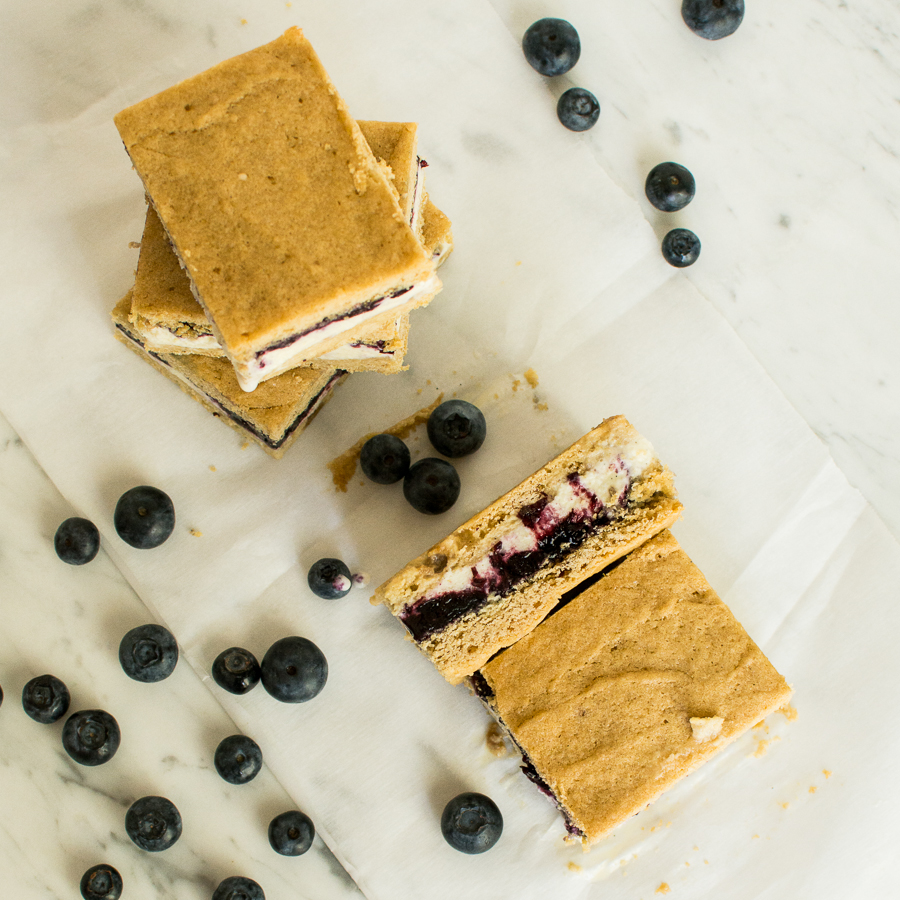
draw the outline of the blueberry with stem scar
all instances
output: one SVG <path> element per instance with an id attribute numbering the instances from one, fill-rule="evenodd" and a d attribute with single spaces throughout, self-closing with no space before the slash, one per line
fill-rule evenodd
<path id="1" fill-rule="evenodd" d="M 69 517 L 59 525 L 54 537 L 54 547 L 59 558 L 65 563 L 78 566 L 83 565 L 93 560 L 99 551 L 100 539 L 98 530 L 94 524 L 88 520 L 80 517 Z"/>
<path id="2" fill-rule="evenodd" d="M 70 694 L 66 685 L 59 679 L 52 675 L 47 674 L 31 679 L 23 689 L 22 697 L 23 709 L 33 720 L 42 724 L 52 724 L 64 716 L 68 710 L 70 702 Z"/>

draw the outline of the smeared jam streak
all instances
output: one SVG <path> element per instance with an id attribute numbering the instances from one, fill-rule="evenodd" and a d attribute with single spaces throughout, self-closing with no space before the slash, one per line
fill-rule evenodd
<path id="1" fill-rule="evenodd" d="M 585 504 L 561 518 L 555 513 L 546 495 L 517 511 L 518 519 L 535 534 L 536 548 L 525 551 L 503 551 L 501 540 L 493 546 L 488 555 L 489 566 L 484 575 L 472 566 L 472 583 L 464 589 L 418 599 L 401 610 L 399 617 L 416 641 L 424 640 L 471 612 L 476 612 L 486 605 L 490 596 L 504 597 L 523 581 L 531 577 L 544 566 L 555 562 L 578 548 L 600 527 L 609 523 L 626 502 L 631 483 L 628 479 L 614 506 L 608 507 L 584 485 L 577 473 L 570 473 L 566 478 L 574 492 L 584 499 Z M 614 471 L 627 471 L 624 462 L 618 457 L 612 464 Z"/>

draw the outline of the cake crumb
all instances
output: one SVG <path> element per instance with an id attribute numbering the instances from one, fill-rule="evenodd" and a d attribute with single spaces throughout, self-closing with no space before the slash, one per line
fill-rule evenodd
<path id="1" fill-rule="evenodd" d="M 724 720 L 721 716 L 712 716 L 710 717 L 691 717 L 689 720 L 692 731 L 693 738 L 698 742 L 702 743 L 716 738 L 720 734 Z"/>
<path id="2" fill-rule="evenodd" d="M 832 771 L 831 770 L 823 769 L 822 772 L 826 779 L 831 777 L 832 773 Z"/>
<path id="3" fill-rule="evenodd" d="M 758 839 L 760 838 L 759 834 L 754 834 L 753 837 L 753 839 Z"/>
<path id="4" fill-rule="evenodd" d="M 241 18 L 240 23 L 242 25 L 246 25 L 248 24 L 248 20 L 245 18 Z"/>
<path id="5" fill-rule="evenodd" d="M 332 475 L 332 479 L 336 489 L 341 492 L 346 492 L 349 484 L 356 471 L 360 453 L 364 444 L 372 437 L 380 433 L 386 433 L 394 435 L 402 440 L 407 438 L 414 429 L 426 423 L 431 413 L 442 402 L 444 394 L 442 392 L 432 403 L 390 427 L 381 432 L 371 432 L 365 435 L 350 448 L 327 464 Z"/>
<path id="6" fill-rule="evenodd" d="M 521 383 L 521 379 L 514 379 L 512 383 L 512 388 L 513 392 L 517 392 L 519 387 Z"/>
<path id="7" fill-rule="evenodd" d="M 525 379 L 531 387 L 533 389 L 537 388 L 539 381 L 537 374 L 533 368 L 528 368 L 524 373 L 524 377 Z"/>
<path id="8" fill-rule="evenodd" d="M 764 730 L 765 734 L 769 732 L 769 728 L 764 719 L 759 721 L 753 727 L 754 730 Z"/>
<path id="9" fill-rule="evenodd" d="M 569 860 L 567 867 L 569 871 L 576 872 L 582 872 L 582 867 L 575 863 Z"/>
<path id="10" fill-rule="evenodd" d="M 545 402 L 539 402 L 535 404 L 538 411 L 546 411 L 548 408 L 548 404 Z"/>
<path id="11" fill-rule="evenodd" d="M 795 721 L 798 716 L 798 710 L 789 703 L 777 710 L 789 721 Z"/>
<path id="12" fill-rule="evenodd" d="M 215 465 L 210 465 L 209 467 L 209 471 L 214 472 L 218 471 Z"/>
<path id="13" fill-rule="evenodd" d="M 494 394 L 494 399 L 497 400 L 499 400 L 499 394 L 497 393 Z"/>
<path id="14" fill-rule="evenodd" d="M 488 749 L 496 757 L 501 758 L 508 755 L 508 749 L 504 737 L 502 729 L 498 722 L 491 722 L 487 729 L 485 738 Z"/>
<path id="15" fill-rule="evenodd" d="M 203 536 L 202 532 L 197 529 L 193 528 L 189 529 L 190 534 L 195 537 L 201 537 Z"/>
<path id="16" fill-rule="evenodd" d="M 817 789 L 817 786 L 813 785 L 811 786 L 810 786 L 808 791 L 811 795 L 812 794 L 816 793 Z"/>
<path id="17" fill-rule="evenodd" d="M 249 448 L 251 446 L 251 442 L 249 441 L 244 441 L 241 446 L 240 450 L 245 450 Z"/>
<path id="18" fill-rule="evenodd" d="M 655 893 L 660 894 L 668 894 L 671 890 L 669 885 L 663 881 L 656 890 Z"/>
<path id="19" fill-rule="evenodd" d="M 768 751 L 769 745 L 775 741 L 781 740 L 777 735 L 771 739 L 763 739 L 759 741 L 757 748 L 753 755 L 757 758 L 764 756 Z"/>
<path id="20" fill-rule="evenodd" d="M 140 249 L 141 247 L 141 243 L 139 242 L 134 241 L 130 241 L 128 245 L 130 249 Z"/>

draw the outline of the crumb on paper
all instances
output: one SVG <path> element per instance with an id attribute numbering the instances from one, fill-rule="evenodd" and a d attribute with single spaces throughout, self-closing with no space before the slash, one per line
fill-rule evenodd
<path id="1" fill-rule="evenodd" d="M 808 793 L 812 794 L 816 793 L 817 789 L 817 786 L 813 785 L 812 784 L 809 788 Z"/>
<path id="2" fill-rule="evenodd" d="M 246 25 L 248 24 L 248 20 L 245 18 L 241 18 L 240 23 L 242 25 Z"/>
<path id="3" fill-rule="evenodd" d="M 760 740 L 754 753 L 754 757 L 759 758 L 765 755 L 768 751 L 769 746 L 774 742 L 780 740 L 780 739 L 777 735 L 770 739 L 764 739 Z"/>
<path id="4" fill-rule="evenodd" d="M 522 260 L 517 260 L 515 264 L 517 266 L 521 266 L 522 264 Z"/>
<path id="5" fill-rule="evenodd" d="M 789 808 L 790 803 L 787 801 L 780 803 L 781 808 L 785 810 Z"/>
<path id="6" fill-rule="evenodd" d="M 765 721 L 766 720 L 761 720 L 753 726 L 753 730 L 764 730 L 765 734 L 769 732 L 769 728 Z"/>
<path id="7" fill-rule="evenodd" d="M 798 711 L 789 702 L 782 707 L 777 711 L 780 713 L 790 722 L 795 721 L 798 716 Z"/>
<path id="8" fill-rule="evenodd" d="M 188 530 L 190 534 L 195 537 L 202 537 L 203 533 L 199 530 L 194 528 L 192 528 Z"/>
<path id="9" fill-rule="evenodd" d="M 548 408 L 548 404 L 545 402 L 536 402 L 536 409 L 539 411 L 546 411 Z"/>
<path id="10" fill-rule="evenodd" d="M 494 394 L 494 399 L 497 400 L 499 400 L 499 394 L 497 393 Z"/>
<path id="11" fill-rule="evenodd" d="M 660 894 L 668 894 L 671 890 L 669 885 L 663 881 L 656 890 L 655 893 Z"/>
<path id="12" fill-rule="evenodd" d="M 432 403 L 392 426 L 380 432 L 371 432 L 365 435 L 350 448 L 327 464 L 332 475 L 332 479 L 336 489 L 341 492 L 346 492 L 349 484 L 356 471 L 360 454 L 363 446 L 370 438 L 380 433 L 386 433 L 394 435 L 402 440 L 407 438 L 413 430 L 426 423 L 433 410 L 442 402 L 444 396 L 442 392 Z M 359 482 L 364 485 L 365 481 Z"/>
<path id="13" fill-rule="evenodd" d="M 753 837 L 754 840 L 760 838 L 759 834 L 754 834 Z"/>
<path id="14" fill-rule="evenodd" d="M 486 744 L 490 752 L 495 756 L 499 758 L 507 756 L 509 751 L 505 741 L 501 726 L 496 722 L 491 722 L 487 729 L 485 738 Z"/>
<path id="15" fill-rule="evenodd" d="M 691 717 L 689 721 L 691 726 L 693 739 L 701 743 L 715 739 L 720 734 L 724 720 L 721 716 L 712 716 L 710 717 Z"/>
<path id="16" fill-rule="evenodd" d="M 517 392 L 519 387 L 521 384 L 521 380 L 517 378 L 513 380 L 512 384 L 512 388 L 513 392 Z"/>
<path id="17" fill-rule="evenodd" d="M 567 867 L 569 871 L 576 872 L 581 872 L 583 867 L 569 860 Z"/>
<path id="18" fill-rule="evenodd" d="M 832 773 L 832 771 L 827 769 L 823 769 L 822 772 L 826 779 L 831 777 Z"/>
<path id="19" fill-rule="evenodd" d="M 240 450 L 245 450 L 249 448 L 251 446 L 251 442 L 249 441 L 244 441 L 241 446 Z"/>
<path id="20" fill-rule="evenodd" d="M 215 465 L 210 465 L 209 467 L 209 471 L 214 472 L 218 471 Z"/>
<path id="21" fill-rule="evenodd" d="M 130 249 L 140 249 L 141 247 L 141 242 L 131 241 L 127 244 Z"/>
<path id="22" fill-rule="evenodd" d="M 539 381 L 538 376 L 536 372 L 533 368 L 529 368 L 523 373 L 525 379 L 531 387 L 533 389 L 537 388 Z"/>

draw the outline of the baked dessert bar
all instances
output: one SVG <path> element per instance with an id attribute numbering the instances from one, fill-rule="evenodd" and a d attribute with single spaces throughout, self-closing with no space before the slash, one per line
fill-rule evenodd
<path id="1" fill-rule="evenodd" d="M 606 420 L 577 442 L 376 589 L 371 602 L 385 604 L 406 627 L 411 638 L 450 682 L 457 683 L 483 666 L 498 651 L 516 642 L 538 625 L 566 592 L 676 521 L 682 507 L 675 495 L 672 474 L 657 458 L 651 445 L 621 415 Z"/>
<path id="2" fill-rule="evenodd" d="M 476 690 L 523 752 L 525 774 L 559 804 L 571 839 L 596 842 L 773 711 L 788 703 L 792 690 L 736 620 L 667 529 L 615 564 L 526 636 L 485 665 L 471 680 Z"/>
<path id="3" fill-rule="evenodd" d="M 159 353 L 192 353 L 215 356 L 224 355 L 203 309 L 193 296 L 189 277 L 180 265 L 152 204 L 147 211 L 135 281 L 131 322 L 147 348 Z M 392 179 L 399 182 L 399 201 L 404 214 L 417 227 L 435 266 L 442 265 L 452 247 L 451 221 L 425 196 L 423 170 L 425 164 L 416 153 L 416 127 L 414 123 L 361 122 L 360 129 L 373 151 L 388 166 Z M 395 321 L 365 326 L 334 350 L 303 362 L 325 368 L 337 365 L 348 371 L 375 371 L 391 373 L 402 371 L 408 336 L 408 316 L 400 316 Z"/>
<path id="4" fill-rule="evenodd" d="M 246 391 L 311 355 L 325 353 L 344 343 L 344 336 L 377 319 L 391 321 L 430 300 L 441 287 L 433 263 L 405 219 L 395 191 L 301 30 L 293 27 L 275 41 L 227 61 L 120 112 L 114 119 L 131 160 L 209 319 L 212 331 L 235 367 L 240 384 Z"/>
<path id="5" fill-rule="evenodd" d="M 265 382 L 251 393 L 244 392 L 238 384 L 233 368 L 227 359 L 206 356 L 161 354 L 147 349 L 129 321 L 131 298 L 129 292 L 115 308 L 112 314 L 116 336 L 139 355 L 178 384 L 183 390 L 240 433 L 256 442 L 271 456 L 280 458 L 331 395 L 334 389 L 347 375 L 339 369 L 296 368 Z"/>

